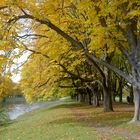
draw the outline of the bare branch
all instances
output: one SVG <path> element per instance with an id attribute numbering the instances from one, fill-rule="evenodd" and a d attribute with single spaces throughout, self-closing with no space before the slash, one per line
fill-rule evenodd
<path id="1" fill-rule="evenodd" d="M 50 77 L 47 81 L 42 84 L 37 86 L 39 88 L 43 86 L 47 85 L 47 84 L 50 80 L 51 79 Z"/>
<path id="2" fill-rule="evenodd" d="M 65 86 L 67 85 L 63 86 L 65 85 L 59 85 L 60 88 L 76 88 L 72 86 Z"/>
<path id="3" fill-rule="evenodd" d="M 32 55 L 31 53 L 27 58 L 26 61 L 25 61 L 16 68 L 17 69 L 18 69 L 25 65 L 28 61 Z"/>
<path id="4" fill-rule="evenodd" d="M 2 10 L 8 7 L 9 6 L 2 6 L 1 5 L 0 10 Z"/>
<path id="5" fill-rule="evenodd" d="M 21 36 L 17 36 L 15 37 L 26 39 L 24 38 L 33 37 L 38 37 L 49 38 L 45 35 L 37 34 L 26 34 Z"/>

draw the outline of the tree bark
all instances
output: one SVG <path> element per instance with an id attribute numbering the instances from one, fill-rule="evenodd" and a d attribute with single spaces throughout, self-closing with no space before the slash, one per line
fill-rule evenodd
<path id="1" fill-rule="evenodd" d="M 122 87 L 120 85 L 118 93 L 119 97 L 119 102 L 122 103 Z"/>
<path id="2" fill-rule="evenodd" d="M 134 101 L 134 108 L 135 106 L 134 112 L 134 116 L 132 120 L 132 122 L 139 121 L 140 121 L 140 48 L 137 47 L 137 51 L 135 55 L 132 56 L 132 61 L 133 59 L 132 64 L 132 71 L 133 81 L 134 81 L 132 85 L 133 89 Z"/>
<path id="3" fill-rule="evenodd" d="M 115 92 L 113 92 L 112 97 L 113 102 L 116 102 L 116 98 L 115 100 L 116 96 Z"/>
<path id="4" fill-rule="evenodd" d="M 130 90 L 130 104 L 133 104 L 134 102 L 134 100 L 133 89 L 131 85 Z"/>
<path id="5" fill-rule="evenodd" d="M 89 105 L 92 105 L 92 94 L 88 92 L 88 101 Z"/>
<path id="6" fill-rule="evenodd" d="M 103 89 L 104 100 L 103 103 L 103 108 L 104 112 L 112 112 L 113 111 L 112 102 L 111 92 L 109 91 L 107 86 L 106 86 L 104 82 Z"/>
<path id="7" fill-rule="evenodd" d="M 96 97 L 97 101 L 96 106 L 99 107 L 100 105 L 99 99 L 99 95 L 98 93 Z"/>
<path id="8" fill-rule="evenodd" d="M 135 108 L 134 112 L 134 116 L 132 120 L 133 121 L 140 121 L 140 87 L 137 87 L 133 86 L 134 98 L 134 104 Z"/>

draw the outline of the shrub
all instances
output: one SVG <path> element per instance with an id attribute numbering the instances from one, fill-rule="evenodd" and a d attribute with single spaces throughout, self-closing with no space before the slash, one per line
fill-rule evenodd
<path id="1" fill-rule="evenodd" d="M 10 120 L 8 115 L 4 109 L 0 109 L 0 126 L 6 125 L 10 123 Z"/>

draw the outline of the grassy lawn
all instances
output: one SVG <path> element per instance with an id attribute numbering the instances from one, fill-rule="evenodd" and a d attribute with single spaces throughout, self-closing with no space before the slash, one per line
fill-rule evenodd
<path id="1" fill-rule="evenodd" d="M 0 140 L 110 140 L 114 139 L 119 140 L 132 139 L 136 140 L 137 139 L 140 127 L 137 123 L 137 125 L 127 124 L 127 123 L 132 117 L 133 112 L 131 111 L 132 107 L 128 105 L 114 105 L 115 112 L 107 113 L 102 112 L 102 108 L 95 108 L 92 106 L 84 105 L 72 102 L 64 102 L 59 104 L 56 106 L 51 107 L 44 109 L 46 108 L 39 109 L 31 112 L 19 117 L 18 119 L 11 124 L 5 127 L 0 127 Z M 125 113 L 122 112 L 125 111 Z"/>

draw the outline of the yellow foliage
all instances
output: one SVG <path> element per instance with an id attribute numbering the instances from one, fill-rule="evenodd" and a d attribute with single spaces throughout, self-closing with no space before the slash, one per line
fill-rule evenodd
<path id="1" fill-rule="evenodd" d="M 62 64 L 66 69 L 75 74 L 77 69 L 87 60 L 83 48 L 77 48 L 74 43 L 67 42 L 72 38 L 79 43 L 83 43 L 87 39 L 91 40 L 86 44 L 85 44 L 90 53 L 90 54 L 94 54 L 101 58 L 106 48 L 108 54 L 114 51 L 118 45 L 123 44 L 127 49 L 129 45 L 125 35 L 121 30 L 125 30 L 129 25 L 131 20 L 134 20 L 140 17 L 140 5 L 138 0 L 131 1 L 125 0 L 114 0 L 110 1 L 102 0 L 101 1 L 97 0 L 63 0 L 38 0 L 40 1 L 32 0 L 4 0 L 0 3 L 0 7 L 7 7 L 0 10 L 0 29 L 1 27 L 0 36 L 0 48 L 4 54 L 0 55 L 0 64 L 2 67 L 0 71 L 3 71 L 3 65 L 10 62 L 8 59 L 13 59 L 20 56 L 24 50 L 30 50 L 34 53 L 22 70 L 22 77 L 21 84 L 23 88 L 28 100 L 32 100 L 32 97 L 39 96 L 43 96 L 46 98 L 52 95 L 51 90 L 55 87 L 57 87 L 56 82 L 62 77 L 68 76 L 68 73 L 58 64 Z M 12 52 L 15 48 L 19 49 L 19 56 L 12 55 L 8 58 L 6 54 Z M 46 85 L 42 87 L 37 88 L 45 82 L 48 81 Z M 86 74 L 82 71 L 82 77 L 85 77 Z M 30 34 L 35 34 L 35 36 L 31 37 Z M 137 26 L 140 27 L 139 20 Z M 63 39 L 67 36 L 67 40 Z M 25 37 L 20 37 L 23 35 Z M 17 18 L 21 17 L 21 19 Z"/>

